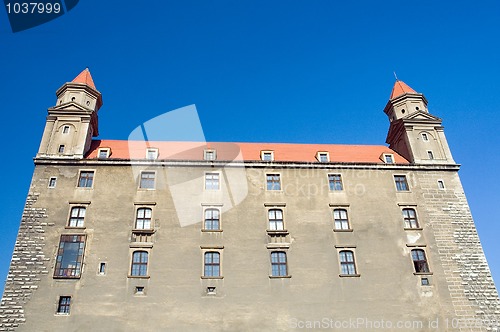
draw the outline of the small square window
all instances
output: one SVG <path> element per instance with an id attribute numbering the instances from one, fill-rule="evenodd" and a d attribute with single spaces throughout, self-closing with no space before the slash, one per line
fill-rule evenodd
<path id="1" fill-rule="evenodd" d="M 138 295 L 144 295 L 145 293 L 145 287 L 143 286 L 136 286 L 135 289 L 135 294 Z"/>
<path id="2" fill-rule="evenodd" d="M 59 145 L 58 152 L 59 153 L 64 153 L 65 147 L 65 145 Z"/>
<path id="3" fill-rule="evenodd" d="M 206 173 L 205 176 L 205 189 L 208 190 L 219 190 L 220 186 L 219 177 L 219 173 Z"/>
<path id="4" fill-rule="evenodd" d="M 329 162 L 329 153 L 327 152 L 318 152 L 317 155 L 317 160 L 320 162 Z"/>
<path id="5" fill-rule="evenodd" d="M 406 176 L 402 175 L 395 175 L 394 178 L 396 186 L 397 191 L 409 191 L 409 189 L 407 181 Z"/>
<path id="6" fill-rule="evenodd" d="M 390 164 L 394 163 L 394 156 L 391 154 L 384 154 L 384 161 L 385 163 Z"/>
<path id="7" fill-rule="evenodd" d="M 148 148 L 146 151 L 146 159 L 151 160 L 156 160 L 158 157 L 158 149 L 154 148 Z"/>
<path id="8" fill-rule="evenodd" d="M 51 188 L 55 188 L 56 186 L 56 182 L 57 178 L 55 177 L 51 177 L 49 180 L 48 187 Z"/>
<path id="9" fill-rule="evenodd" d="M 261 160 L 266 161 L 273 161 L 274 159 L 274 152 L 272 151 L 261 151 Z"/>
<path id="10" fill-rule="evenodd" d="M 210 286 L 208 287 L 207 288 L 207 294 L 210 295 L 215 295 L 216 293 L 216 287 Z"/>
<path id="11" fill-rule="evenodd" d="M 144 172 L 141 172 L 140 184 L 139 188 L 144 189 L 154 189 L 155 187 L 155 172 L 146 171 L 142 171 Z"/>
<path id="12" fill-rule="evenodd" d="M 421 285 L 425 286 L 429 286 L 430 285 L 429 280 L 428 278 L 421 278 Z"/>
<path id="13" fill-rule="evenodd" d="M 57 314 L 69 315 L 70 313 L 71 296 L 60 296 L 59 298 L 57 310 Z"/>
<path id="14" fill-rule="evenodd" d="M 66 125 L 66 126 L 63 127 L 63 134 L 65 134 L 69 133 L 70 129 L 70 127 Z"/>
<path id="15" fill-rule="evenodd" d="M 93 185 L 94 171 L 81 171 L 80 174 L 78 183 L 78 187 L 87 188 L 91 188 Z"/>
<path id="16" fill-rule="evenodd" d="M 439 190 L 440 189 L 445 189 L 445 185 L 443 180 L 438 180 L 437 182 Z"/>
<path id="17" fill-rule="evenodd" d="M 105 159 L 109 157 L 110 153 L 110 149 L 108 148 L 102 148 L 98 150 L 98 158 L 101 159 Z"/>
<path id="18" fill-rule="evenodd" d="M 435 159 L 434 158 L 433 152 L 429 150 L 428 152 L 427 150 L 428 158 L 431 160 Z"/>
<path id="19" fill-rule="evenodd" d="M 280 174 L 267 174 L 266 176 L 267 186 L 267 190 L 272 191 L 277 191 L 281 190 Z"/>
<path id="20" fill-rule="evenodd" d="M 216 151 L 214 150 L 204 150 L 204 160 L 212 161 L 216 160 Z"/>

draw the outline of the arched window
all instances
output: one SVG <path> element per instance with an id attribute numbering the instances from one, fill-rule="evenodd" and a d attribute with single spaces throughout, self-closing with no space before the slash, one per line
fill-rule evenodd
<path id="1" fill-rule="evenodd" d="M 348 218 L 347 211 L 346 209 L 334 209 L 333 213 L 334 219 L 335 229 L 339 230 L 343 230 L 350 229 L 349 224 Z"/>
<path id="2" fill-rule="evenodd" d="M 270 209 L 268 212 L 269 225 L 269 229 L 272 230 L 284 230 L 283 215 L 283 211 L 280 209 Z"/>
<path id="3" fill-rule="evenodd" d="M 218 252 L 206 252 L 204 255 L 204 276 L 207 277 L 216 277 L 220 276 L 220 253 Z"/>
<path id="4" fill-rule="evenodd" d="M 131 270 L 131 276 L 147 276 L 148 254 L 148 252 L 144 251 L 135 251 L 134 253 L 133 251 Z"/>
<path id="5" fill-rule="evenodd" d="M 404 208 L 402 211 L 403 215 L 405 228 L 419 228 L 418 220 L 417 219 L 415 210 L 412 208 Z"/>
<path id="6" fill-rule="evenodd" d="M 152 208 L 139 208 L 137 210 L 135 226 L 135 229 L 151 229 Z"/>
<path id="7" fill-rule="evenodd" d="M 85 207 L 73 207 L 70 214 L 69 223 L 68 222 L 69 227 L 83 227 L 84 225 L 84 221 L 86 209 Z"/>
<path id="8" fill-rule="evenodd" d="M 413 262 L 416 274 L 417 273 L 426 273 L 430 271 L 429 268 L 424 250 L 420 249 L 413 249 L 411 252 Z"/>
<path id="9" fill-rule="evenodd" d="M 341 274 L 346 275 L 355 275 L 356 273 L 356 269 L 353 251 L 348 250 L 344 250 L 339 252 L 339 256 L 341 267 Z"/>
<path id="10" fill-rule="evenodd" d="M 271 252 L 271 270 L 272 276 L 286 276 L 288 275 L 287 268 L 287 260 L 286 253 L 282 251 L 275 251 Z"/>
<path id="11" fill-rule="evenodd" d="M 220 228 L 220 211 L 217 209 L 211 208 L 205 210 L 204 229 L 207 230 L 219 230 Z"/>

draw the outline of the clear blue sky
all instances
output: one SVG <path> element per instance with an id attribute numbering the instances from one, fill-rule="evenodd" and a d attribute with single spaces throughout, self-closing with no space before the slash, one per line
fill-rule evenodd
<path id="1" fill-rule="evenodd" d="M 456 161 L 463 165 L 460 174 L 496 284 L 500 282 L 500 258 L 497 240 L 500 229 L 497 208 L 500 200 L 499 187 L 500 97 L 498 81 L 500 74 L 500 2 L 496 1 L 316 1 L 100 1 L 84 0 L 68 13 L 53 21 L 24 32 L 12 33 L 4 10 L 0 8 L 0 96 L 3 150 L 0 162 L 3 178 L 0 248 L 0 281 L 5 279 L 33 169 L 33 162 L 45 123 L 46 109 L 55 104 L 55 92 L 64 82 L 72 80 L 85 67 L 89 67 L 97 87 L 103 94 L 104 105 L 99 112 L 100 139 L 125 139 L 136 126 L 169 110 L 196 103 L 207 141 L 241 141 L 384 144 L 389 123 L 383 111 L 394 83 L 393 70 L 404 81 L 428 98 L 430 113 L 443 118 L 447 137 Z"/>

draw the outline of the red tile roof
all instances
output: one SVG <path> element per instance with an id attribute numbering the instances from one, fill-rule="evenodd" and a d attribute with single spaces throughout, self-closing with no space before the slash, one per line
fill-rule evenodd
<path id="1" fill-rule="evenodd" d="M 393 154 L 396 163 L 406 164 L 410 163 L 406 159 L 386 146 L 374 145 L 303 144 L 271 143 L 240 143 L 218 142 L 180 142 L 146 141 L 106 140 L 94 140 L 86 159 L 93 159 L 97 158 L 99 148 L 111 148 L 111 154 L 109 159 L 146 159 L 146 148 L 157 148 L 159 152 L 158 160 L 203 160 L 205 149 L 216 149 L 217 160 L 228 161 L 236 160 L 253 161 L 261 160 L 261 150 L 268 150 L 274 151 L 274 160 L 278 162 L 318 162 L 316 158 L 317 152 L 329 152 L 330 162 L 363 163 L 384 163 L 381 159 L 384 153 Z"/>
<path id="2" fill-rule="evenodd" d="M 97 90 L 93 81 L 92 77 L 88 68 L 86 68 L 71 82 L 78 83 L 83 83 L 87 85 L 95 90 Z"/>
<path id="3" fill-rule="evenodd" d="M 410 87 L 405 83 L 402 81 L 396 80 L 398 81 L 396 81 L 391 94 L 390 99 L 393 99 L 397 97 L 406 93 L 418 93 Z"/>

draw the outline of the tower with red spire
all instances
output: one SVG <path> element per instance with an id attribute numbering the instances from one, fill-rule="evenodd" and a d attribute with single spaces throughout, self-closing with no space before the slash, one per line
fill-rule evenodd
<path id="1" fill-rule="evenodd" d="M 102 95 L 96 88 L 89 70 L 86 68 L 70 82 L 66 83 L 56 91 L 57 99 L 56 105 L 48 109 L 48 115 L 37 158 L 83 158 L 90 148 L 90 145 L 92 137 L 98 136 L 98 111 L 102 105 Z"/>
<path id="2" fill-rule="evenodd" d="M 427 100 L 423 94 L 417 92 L 402 81 L 397 80 L 394 85 L 388 102 L 384 110 L 390 121 L 390 126 L 386 141 L 391 148 L 403 156 L 412 163 L 417 164 L 455 164 L 444 133 L 444 129 L 441 119 L 429 113 L 427 106 Z"/>

